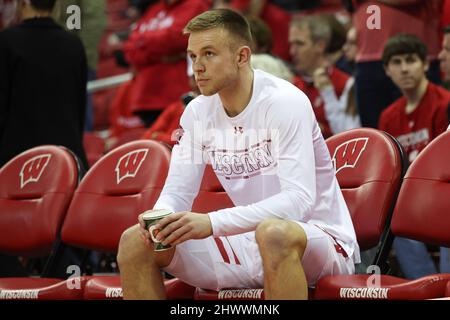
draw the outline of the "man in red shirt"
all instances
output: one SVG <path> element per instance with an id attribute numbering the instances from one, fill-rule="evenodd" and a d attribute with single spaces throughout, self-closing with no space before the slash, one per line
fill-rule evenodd
<path id="1" fill-rule="evenodd" d="M 383 109 L 401 96 L 401 92 L 398 91 L 396 85 L 391 82 L 384 72 L 381 58 L 384 45 L 389 38 L 400 33 L 409 33 L 417 35 L 427 45 L 430 64 L 427 74 L 429 80 L 435 83 L 440 83 L 439 68 L 437 57 L 440 45 L 440 17 L 443 9 L 441 0 L 353 0 L 355 11 L 353 15 L 353 23 L 356 29 L 357 39 L 356 72 L 356 97 L 361 120 L 363 126 L 376 127 Z"/>
<path id="2" fill-rule="evenodd" d="M 331 30 L 329 24 L 321 16 L 294 17 L 290 25 L 289 36 L 290 52 L 294 66 L 298 75 L 294 80 L 294 84 L 299 88 L 307 95 L 311 102 L 318 122 L 321 128 L 324 139 L 332 135 L 330 127 L 325 115 L 324 102 L 320 95 L 319 91 L 314 87 L 313 76 L 315 70 L 328 64 L 325 54 L 327 47 L 331 37 Z M 349 76 L 330 65 L 327 69 L 333 86 L 337 96 L 340 97 L 342 93 Z"/>
<path id="3" fill-rule="evenodd" d="M 399 88 L 403 96 L 388 107 L 382 112 L 379 123 L 379 129 L 387 132 L 394 136 L 403 146 L 410 162 L 414 160 L 422 149 L 433 139 L 446 130 L 448 121 L 446 109 L 450 102 L 450 92 L 428 81 L 425 74 L 428 69 L 427 54 L 427 49 L 424 43 L 417 37 L 411 34 L 400 34 L 389 39 L 385 46 L 382 59 L 386 73 Z M 408 278 L 413 279 L 438 272 L 423 243 L 403 238 L 396 238 L 393 245 L 396 252 L 397 259 L 404 274 Z M 441 272 L 449 268 L 441 260 Z M 443 252 L 449 249 L 441 248 L 441 257 Z"/>
<path id="4" fill-rule="evenodd" d="M 379 123 L 379 129 L 386 131 L 396 137 L 405 149 L 411 163 L 422 149 L 433 139 L 445 130 L 448 125 L 446 109 L 450 101 L 450 92 L 428 81 L 425 74 L 428 69 L 428 64 L 426 60 L 426 48 L 422 41 L 413 35 L 401 34 L 392 38 L 387 42 L 383 55 L 383 61 L 386 73 L 399 88 L 403 96 L 382 112 Z"/>

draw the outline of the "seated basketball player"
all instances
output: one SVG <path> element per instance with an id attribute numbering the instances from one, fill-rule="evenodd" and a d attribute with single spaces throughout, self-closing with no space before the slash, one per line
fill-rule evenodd
<path id="1" fill-rule="evenodd" d="M 224 9 L 205 12 L 192 19 L 184 29 L 189 36 L 187 52 L 192 59 L 195 78 L 202 94 L 189 103 L 181 119 L 184 135 L 173 150 L 169 174 L 162 192 L 153 209 L 167 209 L 174 212 L 159 222 L 157 240 L 173 245 L 171 250 L 155 252 L 140 215 L 139 224 L 125 231 L 121 238 L 118 257 L 125 299 L 164 299 L 165 295 L 161 269 L 191 285 L 207 289 L 238 288 L 256 288 L 264 286 L 266 299 L 307 299 L 307 286 L 313 286 L 320 277 L 333 274 L 350 274 L 354 272 L 354 263 L 359 261 L 359 250 L 352 221 L 337 182 L 328 150 L 308 99 L 298 88 L 286 81 L 250 67 L 251 53 L 251 37 L 247 21 L 240 14 Z M 193 200 L 198 192 L 207 158 L 210 162 L 217 176 L 236 207 L 201 214 L 190 211 Z"/>

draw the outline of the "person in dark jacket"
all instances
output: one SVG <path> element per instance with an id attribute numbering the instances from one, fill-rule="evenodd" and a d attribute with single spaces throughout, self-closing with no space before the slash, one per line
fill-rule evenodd
<path id="1" fill-rule="evenodd" d="M 85 51 L 79 38 L 63 30 L 50 16 L 56 0 L 20 0 L 18 4 L 22 21 L 19 25 L 3 30 L 0 34 L 0 167 L 20 153 L 35 146 L 46 144 L 62 145 L 70 149 L 80 158 L 83 165 L 87 168 L 87 161 L 83 146 L 83 133 L 86 109 L 86 85 L 87 65 Z"/>

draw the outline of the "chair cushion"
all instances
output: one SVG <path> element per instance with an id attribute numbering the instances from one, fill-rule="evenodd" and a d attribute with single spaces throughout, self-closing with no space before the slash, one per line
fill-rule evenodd
<path id="1" fill-rule="evenodd" d="M 380 275 L 380 286 L 372 286 L 368 285 L 374 275 L 351 275 L 329 276 L 323 278 L 318 281 L 315 293 L 315 299 L 357 299 L 359 300 L 364 299 L 407 300 L 430 299 L 444 296 L 447 284 L 450 279 L 450 274 L 437 274 L 427 276 L 414 280 L 409 280 L 386 275 Z"/>
<path id="2" fill-rule="evenodd" d="M 88 300 L 111 299 L 123 299 L 123 294 L 120 276 L 97 276 L 90 279 L 86 285 L 84 292 L 84 299 Z M 165 280 L 166 295 L 168 300 L 172 300 L 193 299 L 195 288 L 186 284 L 178 279 L 173 279 L 169 280 Z"/>
<path id="3" fill-rule="evenodd" d="M 23 300 L 79 300 L 83 299 L 83 293 L 86 283 L 89 279 L 89 277 L 81 277 L 67 280 L 48 278 L 4 278 L 0 279 L 0 300 L 14 300 L 18 299 Z"/>
<path id="4" fill-rule="evenodd" d="M 203 289 L 199 288 L 196 288 L 194 298 L 196 300 L 264 300 L 264 289 L 226 289 L 218 291 L 208 290 Z"/>

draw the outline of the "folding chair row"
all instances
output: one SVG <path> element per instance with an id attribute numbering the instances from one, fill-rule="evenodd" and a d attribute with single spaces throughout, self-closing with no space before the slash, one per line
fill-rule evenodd
<path id="1" fill-rule="evenodd" d="M 170 150 L 163 144 L 148 140 L 137 140 L 119 147 L 102 157 L 89 171 L 78 186 L 78 168 L 75 159 L 69 151 L 57 146 L 44 146 L 31 149 L 13 159 L 0 170 L 0 252 L 12 255 L 50 256 L 48 269 L 52 269 L 63 246 L 70 246 L 111 253 L 117 253 L 119 240 L 124 230 L 137 223 L 137 215 L 153 206 L 162 190 L 168 171 L 170 159 Z M 66 282 L 56 278 L 48 278 L 49 272 L 45 272 L 42 278 L 0 278 L 0 299 L 22 298 L 27 299 L 95 299 L 118 298 L 122 296 L 119 276 L 84 276 L 80 278 L 69 278 Z M 221 187 L 210 166 L 205 170 L 205 177 L 194 205 L 194 209 L 200 212 L 232 206 L 231 201 Z M 169 279 L 166 283 L 168 297 L 184 298 L 193 297 L 194 288 Z"/>
<path id="2" fill-rule="evenodd" d="M 400 146 L 393 138 L 377 130 L 364 128 L 348 131 L 330 138 L 327 142 L 336 170 L 336 174 L 351 214 L 360 247 L 364 250 L 383 244 L 373 262 L 383 268 L 392 240 L 389 225 L 394 207 L 395 211 L 392 223 L 392 232 L 396 235 L 409 237 L 442 245 L 450 245 L 448 233 L 450 219 L 444 216 L 450 211 L 449 198 L 444 195 L 449 194 L 450 174 L 446 166 L 450 157 L 450 133 L 444 134 L 430 144 L 409 169 L 397 200 L 405 168 L 405 160 Z M 142 140 L 133 142 L 120 147 L 105 156 L 90 170 L 77 189 L 70 205 L 61 233 L 62 242 L 80 247 L 116 253 L 121 233 L 136 222 L 137 215 L 154 204 L 163 186 L 169 165 L 170 151 L 165 147 L 155 142 Z M 315 291 L 311 291 L 311 297 L 322 299 L 363 298 L 422 299 L 444 296 L 449 276 L 445 275 L 436 275 L 410 282 L 390 276 L 381 276 L 381 287 L 377 290 L 366 290 L 368 275 L 326 277 L 320 280 Z M 0 297 L 19 295 L 30 292 L 17 290 L 34 289 L 42 299 L 121 298 L 120 276 L 110 277 L 82 277 L 78 283 L 78 290 L 72 290 L 64 294 L 55 290 L 52 296 L 50 287 L 74 287 L 55 279 L 45 285 L 44 280 L 34 279 L 32 285 L 21 283 L 27 279 L 0 279 Z M 176 279 L 165 282 L 168 298 L 180 298 L 213 299 L 264 298 L 263 289 L 231 289 L 215 292 L 193 288 Z M 212 170 L 208 167 L 198 196 L 192 208 L 197 212 L 206 212 L 232 206 L 231 201 L 221 187 Z M 0 192 L 1 202 L 5 196 Z M 1 179 L 4 171 L 2 167 L 0 174 Z M 0 252 L 5 251 L 0 243 Z M 4 206 L 0 201 L 0 208 Z"/>
<path id="3" fill-rule="evenodd" d="M 326 141 L 336 170 L 337 178 L 352 217 L 357 237 L 361 250 L 366 250 L 379 245 L 379 249 L 372 264 L 387 272 L 387 260 L 394 236 L 405 237 L 442 246 L 450 246 L 450 196 L 450 132 L 444 133 L 426 147 L 405 174 L 406 161 L 401 147 L 397 141 L 387 134 L 378 130 L 362 128 L 348 131 L 332 137 Z M 431 299 L 450 296 L 450 274 L 436 274 L 423 277 L 412 281 L 384 274 L 377 274 L 329 276 L 320 279 L 315 289 L 310 289 L 310 299 L 395 299 L 399 300 L 416 299 Z M 196 288 L 195 299 L 264 299 L 264 289 L 229 289 L 215 292 Z"/>
<path id="4" fill-rule="evenodd" d="M 446 247 L 450 246 L 450 166 L 450 132 L 447 131 L 436 138 L 423 150 L 409 168 L 404 178 L 392 217 L 391 230 L 394 235 Z M 409 280 L 387 275 L 361 275 L 325 277 L 319 280 L 315 297 L 321 299 L 431 299 L 445 296 L 450 278 L 450 274 L 434 274 L 414 280 Z"/>
<path id="5" fill-rule="evenodd" d="M 386 269 L 385 261 L 382 257 L 386 255 L 385 251 L 389 249 L 392 242 L 388 227 L 395 201 L 397 197 L 405 170 L 406 164 L 401 147 L 395 139 L 383 132 L 374 129 L 362 128 L 348 131 L 334 136 L 326 140 L 335 169 L 337 178 L 351 215 L 359 245 L 362 251 L 377 247 L 382 243 L 386 243 L 384 252 L 380 248 L 371 264 L 378 264 L 381 268 Z M 264 299 L 264 288 L 249 289 L 226 289 L 216 292 L 197 288 L 194 299 Z M 309 298 L 314 300 L 317 290 L 309 288 Z"/>

